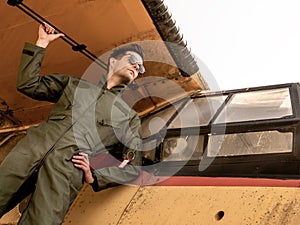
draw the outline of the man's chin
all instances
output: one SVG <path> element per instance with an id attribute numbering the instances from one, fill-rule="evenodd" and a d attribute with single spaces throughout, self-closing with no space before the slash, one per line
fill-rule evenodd
<path id="1" fill-rule="evenodd" d="M 133 82 L 131 81 L 133 80 L 129 79 L 124 78 L 122 81 L 123 84 L 128 85 L 131 83 Z"/>

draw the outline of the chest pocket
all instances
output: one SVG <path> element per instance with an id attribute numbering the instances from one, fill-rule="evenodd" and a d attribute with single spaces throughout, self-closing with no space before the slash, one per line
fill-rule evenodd
<path id="1" fill-rule="evenodd" d="M 119 103 L 120 100 L 113 92 L 105 91 L 97 103 L 96 111 L 95 114 L 97 118 L 96 121 L 96 125 L 100 139 L 101 143 L 106 146 L 110 146 L 115 145 L 119 143 L 124 144 L 123 142 L 124 132 L 126 132 L 126 123 L 128 123 L 128 115 L 123 108 L 121 103 Z"/>
<path id="2" fill-rule="evenodd" d="M 99 137 L 102 144 L 106 147 L 117 144 L 119 142 L 121 142 L 118 137 L 121 131 L 121 126 L 118 124 L 114 122 L 114 124 L 111 120 L 102 118 L 103 119 L 98 119 L 96 124 Z"/>

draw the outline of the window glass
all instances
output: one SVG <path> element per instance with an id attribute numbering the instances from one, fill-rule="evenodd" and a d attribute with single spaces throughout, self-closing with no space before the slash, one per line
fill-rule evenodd
<path id="1" fill-rule="evenodd" d="M 204 126 L 208 125 L 210 121 L 215 114 L 216 112 L 225 100 L 227 96 L 213 96 L 209 97 L 206 97 L 196 98 L 189 102 L 181 112 L 170 125 L 169 127 L 172 128 L 180 128 L 189 127 L 200 126 Z"/>
<path id="2" fill-rule="evenodd" d="M 145 161 L 146 159 L 148 163 L 156 161 L 155 160 L 155 153 L 157 145 L 157 140 L 152 140 L 150 141 L 144 142 L 142 146 L 142 155 L 144 158 Z"/>
<path id="3" fill-rule="evenodd" d="M 293 132 L 266 131 L 259 132 L 240 133 L 221 135 L 210 135 L 208 141 L 208 157 L 221 156 L 227 156 L 250 155 L 262 154 L 275 153 L 283 153 L 292 152 Z"/>
<path id="4" fill-rule="evenodd" d="M 146 138 L 150 136 L 159 132 L 166 124 L 171 117 L 181 105 L 183 103 L 182 101 L 180 102 L 169 106 L 169 107 L 158 112 L 143 119 L 142 124 L 142 138 Z"/>
<path id="5" fill-rule="evenodd" d="M 272 119 L 279 118 L 292 115 L 292 110 L 290 94 L 288 88 L 277 89 L 260 91 L 254 91 L 234 94 L 231 99 L 216 120 L 215 123 L 223 123 L 245 121 L 249 121 L 267 119 Z"/>
<path id="6" fill-rule="evenodd" d="M 203 143 L 204 137 L 202 136 L 185 136 L 183 137 L 174 137 L 166 138 L 163 142 L 162 156 L 161 156 L 163 161 L 182 161 L 195 160 L 199 160 L 200 158 L 203 154 Z"/>

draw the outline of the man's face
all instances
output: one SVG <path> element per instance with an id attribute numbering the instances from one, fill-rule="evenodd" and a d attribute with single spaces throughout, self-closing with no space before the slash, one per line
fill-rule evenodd
<path id="1" fill-rule="evenodd" d="M 121 83 L 126 84 L 128 84 L 135 80 L 142 69 L 143 65 L 143 61 L 141 56 L 137 53 L 132 51 L 128 51 L 119 59 L 114 59 L 114 57 L 110 63 L 111 65 L 110 71 L 111 69 L 112 76 L 118 77 L 121 81 Z"/>

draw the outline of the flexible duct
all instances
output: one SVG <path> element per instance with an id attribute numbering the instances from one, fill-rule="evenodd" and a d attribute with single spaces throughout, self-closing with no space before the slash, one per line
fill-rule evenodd
<path id="1" fill-rule="evenodd" d="M 194 74 L 199 71 L 199 69 L 194 57 L 192 56 L 191 51 L 187 46 L 187 43 L 184 41 L 179 29 L 176 25 L 176 22 L 172 19 L 172 15 L 169 12 L 167 7 L 162 0 L 142 0 L 145 7 L 153 21 L 155 26 L 159 33 L 162 38 L 166 43 L 165 43 L 172 56 L 180 71 L 183 76 L 190 76 Z"/>

